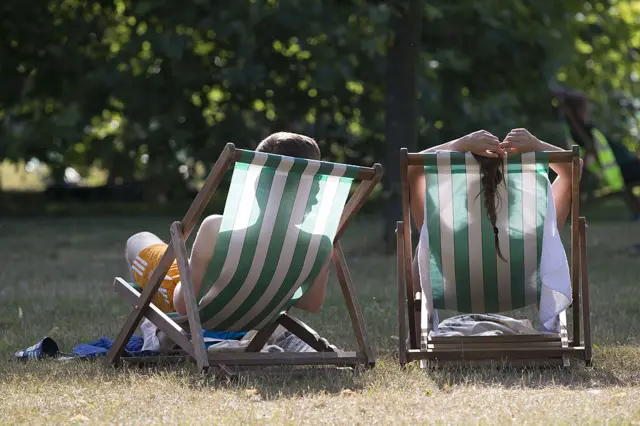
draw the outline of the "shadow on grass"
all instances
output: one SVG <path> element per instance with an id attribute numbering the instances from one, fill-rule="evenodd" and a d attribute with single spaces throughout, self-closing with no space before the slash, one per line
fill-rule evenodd
<path id="1" fill-rule="evenodd" d="M 534 389 L 557 387 L 574 389 L 636 386 L 640 384 L 640 360 L 637 360 L 637 348 L 620 346 L 611 348 L 603 352 L 595 359 L 593 367 L 586 367 L 583 362 L 576 360 L 571 360 L 571 366 L 567 368 L 557 366 L 541 367 L 517 367 L 495 361 L 492 365 L 474 366 L 470 364 L 431 364 L 423 371 L 428 377 L 435 381 L 439 388 L 445 390 L 457 385 L 496 386 L 505 388 Z M 414 368 L 418 369 L 417 363 Z"/>
<path id="2" fill-rule="evenodd" d="M 327 395 L 358 391 L 364 389 L 365 379 L 368 370 L 363 367 L 355 368 L 339 368 L 332 366 L 264 366 L 240 369 L 226 366 L 225 370 L 212 366 L 207 374 L 198 373 L 195 364 L 188 361 L 171 363 L 162 362 L 152 365 L 131 365 L 121 368 L 111 368 L 112 374 L 133 373 L 150 377 L 165 373 L 171 373 L 183 375 L 188 378 L 190 388 L 198 389 L 206 388 L 213 389 L 240 390 L 245 392 L 249 396 L 255 396 L 259 395 L 262 400 L 274 400 L 283 398 L 304 397 L 311 395 Z"/>
<path id="3" fill-rule="evenodd" d="M 159 379 L 164 382 L 174 384 L 174 392 L 180 392 L 180 388 L 199 391 L 221 390 L 241 393 L 248 397 L 258 397 L 263 400 L 276 400 L 286 398 L 306 397 L 316 395 L 333 395 L 361 391 L 369 380 L 368 369 L 346 369 L 331 367 L 262 367 L 251 370 L 238 371 L 232 376 L 197 373 L 195 364 L 187 361 L 173 362 L 157 362 L 151 365 L 122 364 L 119 368 L 106 364 L 106 358 L 99 359 L 79 359 L 68 361 L 45 360 L 41 361 L 11 361 L 0 366 L 0 382 L 19 380 L 24 383 L 34 380 L 43 383 L 58 383 L 74 387 L 87 386 L 91 383 L 97 384 L 126 383 L 128 387 L 136 383 L 142 387 Z"/>

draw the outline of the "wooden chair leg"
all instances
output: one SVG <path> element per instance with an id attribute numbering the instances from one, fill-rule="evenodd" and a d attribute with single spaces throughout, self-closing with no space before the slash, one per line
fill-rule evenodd
<path id="1" fill-rule="evenodd" d="M 169 245 L 141 294 L 139 301 L 130 312 L 112 346 L 107 355 L 109 363 L 117 363 L 122 355 L 126 345 L 140 322 L 152 299 L 158 290 L 175 257 L 173 245 Z M 183 238 L 187 238 L 224 176 L 233 160 L 235 149 L 234 144 L 228 143 L 215 163 L 204 184 L 185 215 L 182 222 L 185 226 Z"/>
<path id="2" fill-rule="evenodd" d="M 572 172 L 572 188 L 571 211 L 571 265 L 570 272 L 572 295 L 573 329 L 572 342 L 572 346 L 577 347 L 581 345 L 580 336 L 581 338 L 581 320 L 579 299 L 580 287 L 580 264 L 579 241 L 579 187 L 580 165 L 579 150 L 577 145 L 573 145 Z"/>
<path id="3" fill-rule="evenodd" d="M 396 230 L 397 242 L 397 273 L 398 277 L 397 281 L 398 287 L 398 320 L 399 352 L 399 362 L 402 368 L 407 364 L 407 352 L 406 341 L 407 337 L 406 330 L 406 318 L 405 305 L 407 302 L 405 292 L 404 265 L 404 235 L 402 226 L 402 222 L 398 222 Z"/>
<path id="4" fill-rule="evenodd" d="M 581 292 L 583 323 L 584 342 L 585 352 L 585 362 L 587 365 L 591 365 L 592 357 L 592 345 L 590 325 L 589 294 L 589 284 L 587 260 L 587 225 L 585 217 L 580 217 L 580 252 L 581 274 Z"/>
<path id="5" fill-rule="evenodd" d="M 415 293 L 415 297 L 413 303 L 414 309 L 413 316 L 414 314 L 415 333 L 415 337 L 417 344 L 416 348 L 420 348 L 422 344 L 422 319 L 421 315 L 422 303 L 422 298 L 423 296 L 421 291 Z"/>
<path id="6" fill-rule="evenodd" d="M 162 257 L 157 267 L 151 275 L 147 284 L 130 312 L 112 346 L 107 353 L 107 359 L 109 363 L 114 364 L 118 363 L 129 340 L 135 331 L 143 317 L 144 313 L 151 303 L 152 299 L 157 292 L 166 274 L 175 258 L 173 245 L 169 245 Z"/>
<path id="7" fill-rule="evenodd" d="M 569 346 L 568 337 L 567 322 L 567 318 L 566 311 L 564 311 L 559 314 L 561 344 L 563 348 L 567 348 Z M 566 368 L 570 367 L 570 361 L 569 356 L 565 353 L 562 357 L 562 365 Z"/>
<path id="8" fill-rule="evenodd" d="M 172 243 L 176 256 L 181 282 L 182 291 L 184 295 L 192 343 L 197 365 L 200 371 L 206 371 L 209 367 L 208 356 L 204 341 L 199 314 L 199 310 L 191 276 L 191 269 L 188 260 L 181 222 L 174 222 L 171 226 Z"/>
<path id="9" fill-rule="evenodd" d="M 278 326 L 278 323 L 274 321 L 265 327 L 258 331 L 254 337 L 251 340 L 249 344 L 245 350 L 245 352 L 260 352 L 267 342 Z"/>
<path id="10" fill-rule="evenodd" d="M 353 283 L 348 269 L 346 264 L 346 260 L 343 251 L 339 242 L 336 242 L 333 254 L 333 258 L 336 269 L 337 275 L 345 301 L 360 350 L 364 353 L 368 365 L 372 367 L 375 365 L 375 360 L 366 331 L 364 320 L 356 295 Z"/>
<path id="11" fill-rule="evenodd" d="M 337 352 L 337 348 L 334 346 L 329 344 L 327 340 L 319 336 L 316 332 L 303 322 L 287 313 L 285 313 L 278 318 L 277 322 L 306 343 L 311 347 L 318 352 Z"/>
<path id="12" fill-rule="evenodd" d="M 177 345 L 191 356 L 195 358 L 194 349 L 188 334 L 176 323 L 171 319 L 156 306 L 152 303 L 144 310 L 144 316 L 148 318 L 158 329 L 162 331 Z M 139 301 L 141 294 L 122 278 L 116 277 L 114 281 L 114 291 L 126 301 L 134 306 Z"/>

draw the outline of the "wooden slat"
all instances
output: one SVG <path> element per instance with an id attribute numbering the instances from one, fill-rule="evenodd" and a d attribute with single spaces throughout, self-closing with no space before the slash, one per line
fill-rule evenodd
<path id="1" fill-rule="evenodd" d="M 245 350 L 245 352 L 260 352 L 267 342 L 278 326 L 278 322 L 273 322 L 268 324 L 263 328 L 256 333 Z"/>
<path id="2" fill-rule="evenodd" d="M 568 151 L 544 151 L 548 156 L 550 163 L 571 163 L 572 161 L 573 155 L 572 151 L 566 150 Z M 411 166 L 424 165 L 424 154 L 420 153 L 408 153 L 408 165 Z"/>
<path id="3" fill-rule="evenodd" d="M 573 147 L 572 172 L 572 187 L 571 210 L 571 275 L 573 323 L 573 331 L 572 346 L 579 346 L 581 343 L 581 329 L 580 324 L 581 320 L 580 311 L 580 263 L 579 240 L 579 186 L 580 168 L 579 147 L 575 144 Z"/>
<path id="4" fill-rule="evenodd" d="M 433 336 L 428 339 L 428 343 L 487 343 L 517 343 L 540 342 L 560 341 L 560 336 L 557 334 L 521 334 L 519 335 L 480 336 Z"/>
<path id="5" fill-rule="evenodd" d="M 406 319 L 405 304 L 407 303 L 405 290 L 404 267 L 404 245 L 402 222 L 398 222 L 396 227 L 397 243 L 397 269 L 398 301 L 398 320 L 399 352 L 399 361 L 401 366 L 403 366 L 407 363 L 406 352 L 407 349 L 406 344 Z"/>
<path id="6" fill-rule="evenodd" d="M 540 367 L 544 367 L 563 366 L 563 358 L 526 359 L 516 359 L 510 358 L 506 362 L 500 359 L 488 359 L 466 360 L 445 360 L 429 359 L 429 368 L 438 368 L 440 367 L 449 368 L 457 366 L 468 367 L 470 364 L 474 367 L 488 366 L 489 367 L 523 368 Z"/>
<path id="7" fill-rule="evenodd" d="M 375 178 L 377 172 L 375 168 L 372 168 L 362 167 L 356 176 L 356 180 L 364 181 L 369 180 L 371 180 Z M 378 164 L 381 168 L 382 166 Z"/>
<path id="8" fill-rule="evenodd" d="M 367 364 L 372 367 L 375 363 L 375 358 L 370 343 L 361 309 L 356 296 L 355 290 L 351 276 L 347 266 L 345 256 L 339 241 L 335 246 L 333 252 L 333 258 L 337 276 L 351 321 L 352 325 L 360 350 L 366 357 Z"/>
<path id="9" fill-rule="evenodd" d="M 223 150 L 220 156 L 213 166 L 202 187 L 182 220 L 184 239 L 187 240 L 195 225 L 201 216 L 214 193 L 234 160 L 236 151 L 234 144 L 228 143 Z"/>
<path id="10" fill-rule="evenodd" d="M 584 347 L 572 347 L 564 348 L 560 347 L 546 348 L 522 348 L 512 347 L 507 349 L 472 349 L 463 351 L 457 350 L 432 350 L 434 351 L 409 350 L 407 356 L 410 361 L 422 359 L 431 359 L 436 358 L 440 360 L 459 360 L 464 359 L 468 360 L 483 359 L 502 359 L 506 358 L 525 359 L 561 358 L 565 354 L 571 357 L 578 358 L 583 358 L 584 354 Z"/>
<path id="11" fill-rule="evenodd" d="M 313 352 L 291 353 L 282 352 L 270 353 L 226 353 L 222 352 L 216 353 L 209 353 L 209 360 L 211 364 L 236 365 L 312 365 L 321 364 L 344 365 L 352 365 L 366 362 L 366 358 L 364 354 L 353 352 Z"/>
<path id="12" fill-rule="evenodd" d="M 298 319 L 286 313 L 279 317 L 277 321 L 284 327 L 318 352 L 337 352 L 337 348 L 335 346 L 331 345 L 310 327 Z"/>
<path id="13" fill-rule="evenodd" d="M 377 171 L 376 167 L 378 166 L 383 167 L 377 163 L 372 167 L 367 167 L 357 166 L 359 169 L 359 171 L 355 178 L 357 180 L 364 181 L 373 179 L 376 175 Z M 242 151 L 237 150 L 234 155 L 234 161 L 238 160 L 242 154 Z"/>
<path id="14" fill-rule="evenodd" d="M 401 197 L 402 203 L 402 227 L 403 231 L 402 235 L 403 241 L 404 263 L 404 276 L 406 287 L 408 310 L 409 333 L 410 347 L 415 349 L 419 348 L 420 322 L 415 320 L 420 316 L 415 314 L 414 294 L 415 294 L 412 269 L 413 255 L 411 236 L 410 183 L 408 179 L 408 149 L 402 148 L 400 152 Z"/>
<path id="15" fill-rule="evenodd" d="M 579 219 L 580 225 L 580 252 L 581 274 L 581 288 L 582 292 L 581 297 L 582 304 L 583 324 L 584 341 L 585 351 L 585 361 L 589 364 L 591 363 L 592 355 L 592 345 L 590 323 L 590 311 L 589 288 L 589 282 L 587 260 L 587 225 L 585 216 Z"/>
<path id="16" fill-rule="evenodd" d="M 518 349 L 537 348 L 544 348 L 563 347 L 562 341 L 558 340 L 559 341 L 543 342 L 528 342 L 520 344 L 514 343 L 438 343 L 427 343 L 427 349 L 444 350 L 459 350 L 463 351 L 481 349 L 508 349 L 516 346 Z"/>
<path id="17" fill-rule="evenodd" d="M 384 172 L 382 166 L 376 162 L 373 169 L 375 173 L 370 180 L 366 181 L 360 183 L 346 204 L 342 213 L 336 233 L 334 237 L 334 241 L 338 241 L 344 233 L 353 217 L 357 214 L 365 203 L 377 184 L 379 183 L 383 176 Z"/>
<path id="18" fill-rule="evenodd" d="M 198 303 L 193 285 L 192 276 L 183 234 L 181 222 L 176 221 L 171 226 L 170 230 L 172 238 L 171 241 L 175 251 L 181 284 L 181 289 L 186 305 L 189 324 L 189 328 L 192 338 L 193 352 L 195 356 L 199 371 L 204 371 L 209 367 L 207 357 L 207 350 L 205 346 L 201 323 L 199 313 Z"/>
<path id="19" fill-rule="evenodd" d="M 131 310 L 107 355 L 109 363 L 117 363 L 130 339 L 141 320 L 144 312 L 159 288 L 168 270 L 175 259 L 174 248 L 170 244 L 165 251 L 157 267 L 153 272 L 142 292 L 138 301 L 133 305 L 138 307 Z M 186 240 L 224 176 L 232 161 L 235 148 L 232 144 L 227 144 L 212 169 L 203 186 L 198 193 L 182 221 L 184 238 Z"/>
<path id="20" fill-rule="evenodd" d="M 190 341 L 186 332 L 181 328 L 159 309 L 154 304 L 150 304 L 145 311 L 144 315 L 161 330 L 164 331 L 171 340 L 178 345 L 191 356 L 195 355 Z M 114 291 L 133 306 L 137 303 L 141 294 L 120 277 L 116 277 L 114 281 Z"/>

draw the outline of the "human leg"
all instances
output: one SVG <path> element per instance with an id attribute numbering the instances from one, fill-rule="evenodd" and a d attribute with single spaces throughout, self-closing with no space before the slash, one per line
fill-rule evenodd
<path id="1" fill-rule="evenodd" d="M 159 237 L 149 232 L 141 232 L 134 235 L 127 240 L 125 251 L 126 262 L 129 266 L 132 277 L 142 289 L 148 282 L 153 272 L 157 267 L 168 245 L 162 241 Z M 176 263 L 174 262 L 167 272 L 160 287 L 151 301 L 164 312 L 170 312 L 174 310 L 173 303 L 173 293 L 177 282 L 179 282 L 179 275 Z"/>
<path id="2" fill-rule="evenodd" d="M 164 243 L 161 239 L 154 234 L 149 232 L 144 231 L 133 235 L 126 241 L 125 255 L 128 266 L 131 268 L 136 258 L 141 251 L 146 248 L 154 244 Z"/>

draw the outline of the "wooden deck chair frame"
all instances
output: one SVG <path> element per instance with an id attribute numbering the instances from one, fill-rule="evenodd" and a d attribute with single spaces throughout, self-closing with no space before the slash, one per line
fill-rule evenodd
<path id="1" fill-rule="evenodd" d="M 228 170 L 232 168 L 242 152 L 229 142 L 225 147 L 181 222 L 175 222 L 170 226 L 171 242 L 141 293 L 118 277 L 114 282 L 114 289 L 133 306 L 107 356 L 108 363 L 115 364 L 120 362 L 126 345 L 143 317 L 147 317 L 188 355 L 178 358 L 194 359 L 199 371 L 206 372 L 212 365 L 227 371 L 225 366 L 306 365 L 375 366 L 375 361 L 354 287 L 339 240 L 353 217 L 361 208 L 383 174 L 382 166 L 376 163 L 372 168 L 361 167 L 355 179 L 360 181 L 344 208 L 334 240 L 332 259 L 346 304 L 359 348 L 358 352 L 339 352 L 309 327 L 299 320 L 286 313 L 257 332 L 243 353 L 208 353 L 204 343 L 196 296 L 191 281 L 191 273 L 185 243 L 215 191 Z M 186 285 L 185 299 L 188 315 L 189 333 L 172 320 L 151 302 L 171 264 L 177 260 L 181 282 Z M 278 325 L 282 325 L 317 351 L 300 353 L 264 353 L 260 352 Z M 149 362 L 149 357 L 134 359 L 128 356 L 127 361 Z M 172 359 L 171 355 L 155 359 Z"/>
<path id="2" fill-rule="evenodd" d="M 576 358 L 590 365 L 592 359 L 586 241 L 587 224 L 585 217 L 579 217 L 579 150 L 576 144 L 571 151 L 548 152 L 549 163 L 572 163 L 571 246 L 571 253 L 572 323 L 572 338 L 568 339 L 567 333 L 555 335 L 475 336 L 431 337 L 426 350 L 420 350 L 421 298 L 432 296 L 421 294 L 420 284 L 413 282 L 412 266 L 414 253 L 411 237 L 410 185 L 408 179 L 408 167 L 424 165 L 423 154 L 412 154 L 403 148 L 400 154 L 402 191 L 402 221 L 397 222 L 397 261 L 399 317 L 399 361 L 402 366 L 414 360 L 429 360 L 478 363 L 490 361 L 506 361 L 513 365 L 560 365 L 567 366 L 570 358 Z M 407 313 L 409 334 L 407 340 Z"/>

